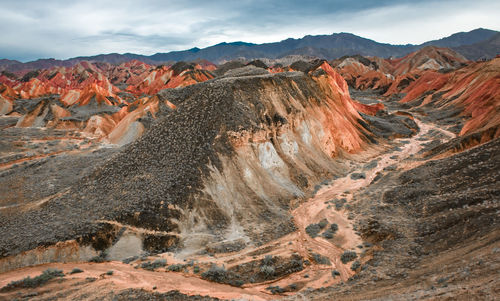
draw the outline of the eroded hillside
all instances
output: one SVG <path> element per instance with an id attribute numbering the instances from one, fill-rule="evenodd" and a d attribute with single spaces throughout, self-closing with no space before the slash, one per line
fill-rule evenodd
<path id="1" fill-rule="evenodd" d="M 50 119 L 59 106 L 74 116 L 103 109 L 95 96 L 96 107 L 61 105 L 61 99 L 50 95 L 32 100 L 19 100 L 19 86 L 5 84 L 1 89 L 3 137 L 0 182 L 3 187 L 0 228 L 9 235 L 0 236 L 0 297 L 26 296 L 41 299 L 119 299 L 142 298 L 161 299 L 247 299 L 264 300 L 296 295 L 313 299 L 419 299 L 489 297 L 498 294 L 495 273 L 498 268 L 498 165 L 498 59 L 481 63 L 471 63 L 447 49 L 427 48 L 396 61 L 377 58 L 349 57 L 334 63 L 340 75 L 326 61 L 296 62 L 288 66 L 268 66 L 261 61 L 226 63 L 216 70 L 210 65 L 177 64 L 171 67 L 149 67 L 136 61 L 115 67 L 100 64 L 113 86 L 125 81 L 131 98 L 120 104 L 110 103 L 106 106 L 120 110 L 106 113 L 114 123 L 100 128 L 104 134 L 85 134 L 81 126 L 57 127 L 65 118 Z M 26 287 L 26 276 L 37 276 L 48 268 L 61 269 L 44 273 L 59 280 L 48 280 L 37 287 Z M 349 91 L 349 86 L 364 90 Z"/>

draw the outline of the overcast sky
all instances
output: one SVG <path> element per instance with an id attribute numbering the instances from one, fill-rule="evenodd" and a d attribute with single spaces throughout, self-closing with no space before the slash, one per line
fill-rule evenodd
<path id="1" fill-rule="evenodd" d="M 164 0 L 91 0 L 87 1 L 67 0 L 0 0 L 0 57 L 25 61 L 41 58 L 56 58 L 60 59 L 105 53 L 126 53 L 151 54 L 198 47 L 202 48 L 222 42 L 241 41 L 259 43 L 279 41 L 290 37 L 299 39 L 305 35 L 331 34 L 341 32 L 348 32 L 380 42 L 399 44 L 413 43 L 418 44 L 429 40 L 441 38 L 460 31 L 469 31 L 479 27 L 500 30 L 500 1 L 471 0 L 411 0 L 330 0 L 301 1 L 245 0 L 221 1 L 199 0 L 170 1 Z"/>

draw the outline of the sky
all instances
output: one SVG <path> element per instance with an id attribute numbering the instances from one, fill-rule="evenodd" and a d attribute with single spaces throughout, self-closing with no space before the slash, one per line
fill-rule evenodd
<path id="1" fill-rule="evenodd" d="M 67 59 L 72 57 L 111 53 L 133 53 L 149 55 L 156 53 L 188 49 L 194 47 L 204 48 L 222 42 L 242 41 L 256 43 L 276 42 L 289 38 L 300 38 L 306 35 L 331 34 L 341 32 L 348 32 L 380 42 L 395 44 L 417 44 L 447 36 L 460 31 L 468 31 L 481 27 L 500 31 L 500 1 L 496 0 L 411 0 L 317 0 L 313 1 L 249 0 L 215 1 L 203 0 L 170 1 L 166 0 L 91 0 L 87 1 L 69 0 L 0 0 L 0 58 L 15 59 L 23 62 L 43 58 Z"/>

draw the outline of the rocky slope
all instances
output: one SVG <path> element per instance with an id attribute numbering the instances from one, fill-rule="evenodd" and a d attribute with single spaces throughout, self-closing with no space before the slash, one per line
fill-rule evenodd
<path id="1" fill-rule="evenodd" d="M 462 142 L 470 146 L 499 137 L 498 124 L 498 109 L 500 105 L 498 72 L 500 59 L 496 58 L 485 62 L 468 62 L 461 56 L 446 48 L 439 48 L 428 47 L 400 59 L 392 60 L 383 60 L 379 58 L 349 57 L 331 62 L 347 81 L 352 88 L 362 90 L 376 90 L 382 92 L 384 96 L 399 100 L 416 112 L 424 112 L 432 116 L 429 120 L 439 121 L 453 127 L 452 130 L 456 132 L 461 136 L 468 136 L 468 142 Z"/>
<path id="2" fill-rule="evenodd" d="M 12 236 L 3 236 L 0 245 L 5 262 L 17 263 L 8 257 L 44 245 L 52 245 L 59 241 L 75 239 L 83 246 L 91 244 L 96 251 L 108 250 L 120 237 L 120 228 L 141 230 L 130 232 L 141 239 L 144 249 L 154 251 L 178 248 L 193 252 L 202 251 L 208 244 L 220 242 L 240 248 L 248 243 L 257 244 L 294 230 L 288 211 L 288 200 L 304 197 L 317 182 L 343 173 L 343 164 L 334 158 L 346 157 L 365 149 L 379 138 L 370 131 L 376 129 L 384 118 L 392 118 L 393 126 L 378 129 L 391 135 L 412 135 L 416 127 L 412 120 L 404 116 L 375 116 L 364 121 L 359 112 L 370 113 L 369 106 L 358 104 L 350 99 L 346 83 L 325 61 L 311 66 L 308 75 L 300 72 L 224 78 L 174 90 L 164 90 L 157 96 L 162 101 L 166 99 L 176 105 L 176 109 L 165 114 L 142 138 L 125 149 L 120 154 L 98 168 L 62 195 L 49 198 L 41 205 L 22 205 L 26 210 L 3 208 L 12 216 L 1 221 L 3 230 L 14 231 Z M 21 223 L 31 235 L 24 240 L 14 233 Z"/>
<path id="3" fill-rule="evenodd" d="M 395 59 L 384 59 L 377 57 L 370 57 L 356 56 L 344 57 L 330 62 L 348 82 L 351 87 L 362 90 L 369 89 L 380 90 L 383 94 L 390 88 L 391 93 L 400 92 L 401 88 L 405 85 L 407 81 L 413 80 L 426 70 L 434 70 L 439 71 L 455 69 L 465 66 L 468 62 L 463 56 L 447 48 L 440 48 L 428 46 L 401 58 Z"/>
<path id="4" fill-rule="evenodd" d="M 280 298 L 341 299 L 493 299 L 498 293 L 498 213 L 499 181 L 499 59 L 477 63 L 468 62 L 450 50 L 430 47 L 397 60 L 354 56 L 333 62 L 345 79 L 325 61 L 299 61 L 283 67 L 270 61 L 230 62 L 215 68 L 208 62 L 155 67 L 136 61 L 115 65 L 99 63 L 58 70 L 51 83 L 49 71 L 28 75 L 23 82 L 17 75 L 3 74 L 0 90 L 0 109 L 8 115 L 0 117 L 0 199 L 0 227 L 5 234 L 0 237 L 0 298 L 71 299 L 75 300 L 148 298 L 153 300 L 274 299 Z M 115 96 L 80 98 L 72 106 L 61 101 L 67 89 L 81 92 L 103 77 Z M 46 90 L 59 92 L 22 100 L 18 93 L 35 93 Z M 124 146 L 110 148 L 102 139 Z M 77 85 L 80 78 L 91 79 L 82 87 Z M 363 91 L 348 89 L 358 84 Z M 66 84 L 59 79 L 72 78 Z M 32 91 L 29 82 L 37 83 Z"/>
<path id="5" fill-rule="evenodd" d="M 401 92 L 407 95 L 400 101 L 412 107 L 414 111 L 426 112 L 439 122 L 450 125 L 460 136 L 467 136 L 469 140 L 466 144 L 470 146 L 485 142 L 500 136 L 499 126 L 500 122 L 498 114 L 500 107 L 500 96 L 498 92 L 500 87 L 500 79 L 498 75 L 500 71 L 500 59 L 497 58 L 487 62 L 474 63 L 468 66 L 449 73 L 442 73 L 431 71 L 426 72 Z M 455 116 L 459 116 L 464 124 L 457 124 Z"/>
<path id="6" fill-rule="evenodd" d="M 327 299 L 333 297 L 340 300 L 379 300 L 383 299 L 434 300 L 454 299 L 459 300 L 494 300 L 498 293 L 499 244 L 498 240 L 500 228 L 497 217 L 499 206 L 499 188 L 500 174 L 498 169 L 500 140 L 496 139 L 479 147 L 443 159 L 431 161 L 406 171 L 388 173 L 354 197 L 353 210 L 358 218 L 358 227 L 363 239 L 375 245 L 366 256 L 366 267 L 345 285 L 324 289 L 307 295 L 312 299 Z"/>
<path id="7" fill-rule="evenodd" d="M 28 72 L 20 75 L 5 73 L 0 76 L 1 89 L 0 114 L 19 118 L 16 127 L 41 127 L 76 130 L 101 138 L 110 143 L 123 145 L 140 136 L 158 110 L 159 102 L 155 94 L 162 89 L 180 87 L 208 80 L 215 76 L 205 69 L 213 70 L 214 65 L 207 62 L 201 62 L 203 66 L 199 64 L 178 63 L 168 67 L 162 66 L 154 67 L 138 61 L 131 61 L 117 65 L 105 63 L 97 63 L 81 62 L 72 67 L 60 67 Z M 172 104 L 165 102 L 168 107 L 175 108 Z M 137 120 L 144 117 L 143 122 Z"/>

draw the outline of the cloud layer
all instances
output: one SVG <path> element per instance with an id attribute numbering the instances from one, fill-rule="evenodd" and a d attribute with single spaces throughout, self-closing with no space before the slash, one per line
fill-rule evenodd
<path id="1" fill-rule="evenodd" d="M 381 42 L 400 44 L 412 43 L 416 44 L 446 36 L 459 31 L 467 31 L 480 27 L 500 30 L 500 2 L 481 0 L 472 1 L 456 0 L 425 1 L 389 0 L 374 1 L 368 0 L 349 1 L 345 0 L 317 0 L 312 3 L 297 1 L 242 0 L 238 1 L 203 1 L 199 0 L 175 1 L 92 0 L 88 1 L 34 0 L 0 0 L 3 15 L 0 19 L 0 58 L 17 59 L 23 61 L 52 57 L 62 59 L 72 57 L 114 52 L 148 54 L 199 47 L 205 47 L 222 42 L 242 41 L 258 43 L 279 41 L 290 37 L 299 38 L 305 35 L 328 34 L 336 32 L 349 32 Z"/>

